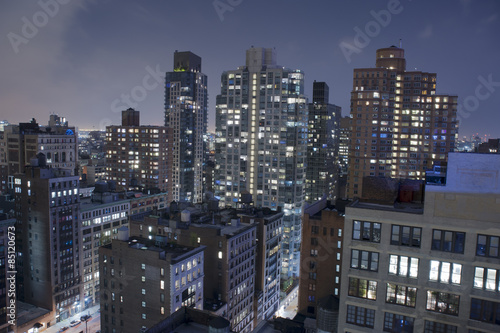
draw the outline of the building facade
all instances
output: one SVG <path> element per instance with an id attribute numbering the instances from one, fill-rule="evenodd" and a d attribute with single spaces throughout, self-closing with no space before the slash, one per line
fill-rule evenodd
<path id="1" fill-rule="evenodd" d="M 329 86 L 324 82 L 315 82 L 313 84 L 313 103 L 309 103 L 308 125 L 307 166 L 306 170 L 305 201 L 311 203 L 321 200 L 325 195 L 327 199 L 335 199 L 337 196 L 337 191 L 339 171 L 338 161 L 339 155 L 339 129 L 341 112 L 341 108 L 335 105 L 329 103 Z"/>
<path id="2" fill-rule="evenodd" d="M 177 246 L 172 244 L 165 246 L 157 246 L 151 240 L 134 237 L 128 238 L 128 231 L 127 227 L 122 227 L 123 234 L 117 239 L 106 245 L 99 248 L 99 263 L 101 294 L 101 330 L 108 333 L 116 331 L 125 332 L 144 332 L 179 309 L 183 306 L 203 309 L 204 251 L 204 246 L 195 247 Z"/>
<path id="3" fill-rule="evenodd" d="M 255 298 L 254 302 L 255 320 L 255 327 L 261 320 L 269 320 L 276 314 L 279 309 L 280 301 L 280 281 L 282 260 L 281 259 L 281 254 L 283 223 L 283 212 L 275 212 L 268 209 L 258 211 L 253 213 L 240 215 L 242 223 L 249 223 L 257 225 L 256 259 L 255 262 Z"/>
<path id="4" fill-rule="evenodd" d="M 0 178 L 1 186 L 0 190 L 4 192 L 9 189 L 13 189 L 13 185 L 12 181 L 15 174 L 24 172 L 24 166 L 29 163 L 31 158 L 36 156 L 39 153 L 43 153 L 46 157 L 46 164 L 50 167 L 70 170 L 72 176 L 77 174 L 78 162 L 78 144 L 77 135 L 74 127 L 69 127 L 67 121 L 61 122 L 55 122 L 58 116 L 51 115 L 49 123 L 52 126 L 40 126 L 34 118 L 28 123 L 20 123 L 17 125 L 6 125 L 0 135 Z"/>
<path id="5" fill-rule="evenodd" d="M 197 203 L 201 203 L 203 198 L 203 168 L 205 161 L 205 150 L 203 136 L 207 131 L 207 109 L 208 105 L 207 82 L 207 76 L 201 73 L 201 58 L 191 52 L 174 52 L 174 71 L 165 73 L 165 126 L 171 129 L 168 153 L 168 190 L 171 201 L 181 201 Z"/>
<path id="6" fill-rule="evenodd" d="M 435 161 L 446 161 L 448 152 L 453 152 L 458 130 L 457 113 L 457 96 L 436 94 L 436 74 L 419 71 L 407 71 L 403 48 L 392 47 L 376 50 L 376 67 L 354 69 L 350 114 L 352 119 L 349 153 L 349 173 L 347 181 L 347 198 L 360 197 L 363 176 L 371 176 L 414 179 L 424 179 L 426 170 L 431 169 Z"/>
<path id="7" fill-rule="evenodd" d="M 300 275 L 299 284 L 298 313 L 302 314 L 306 316 L 316 318 L 318 314 L 318 303 L 330 295 L 339 297 L 341 281 L 343 241 L 344 216 L 324 199 L 305 209 L 304 213 L 303 222 Z"/>
<path id="8" fill-rule="evenodd" d="M 167 128 L 160 126 L 139 126 L 139 115 L 134 116 L 132 112 L 139 112 L 134 110 L 130 109 L 122 112 L 122 126 L 115 125 L 106 127 L 106 163 L 107 179 L 115 181 L 119 189 L 129 190 L 140 189 L 158 189 L 162 191 L 167 191 Z"/>
<path id="9" fill-rule="evenodd" d="M 79 206 L 79 176 L 72 176 L 69 170 L 49 168 L 45 165 L 43 156 L 39 160 L 31 159 L 31 166 L 27 166 L 24 174 L 15 174 L 16 214 L 16 232 L 17 274 L 18 299 L 49 310 L 55 314 L 56 318 L 47 318 L 50 322 L 63 320 L 81 310 L 81 302 L 83 298 L 83 291 L 80 273 L 80 255 L 78 238 L 80 227 L 78 210 Z"/>
<path id="10" fill-rule="evenodd" d="M 284 227 L 282 257 L 283 263 L 282 272 L 285 277 L 298 276 L 301 219 L 304 197 L 307 139 L 307 108 L 306 99 L 303 94 L 304 86 L 304 74 L 299 70 L 289 70 L 277 65 L 275 49 L 252 48 L 246 51 L 246 65 L 235 70 L 225 71 L 221 77 L 221 94 L 217 96 L 216 107 L 216 129 L 217 133 L 216 146 L 215 192 L 222 206 L 237 207 L 242 192 L 247 191 L 252 195 L 254 207 L 268 207 L 275 210 L 280 206 L 284 213 L 283 223 Z"/>
<path id="11" fill-rule="evenodd" d="M 387 205 L 356 201 L 346 209 L 342 280 L 339 322 L 339 332 L 422 332 L 491 333 L 499 331 L 500 319 L 499 285 L 500 267 L 498 245 L 500 237 L 498 218 L 500 211 L 500 180 L 498 173 L 500 162 L 498 155 L 451 153 L 449 157 L 446 186 L 426 185 L 424 203 L 413 200 Z"/>

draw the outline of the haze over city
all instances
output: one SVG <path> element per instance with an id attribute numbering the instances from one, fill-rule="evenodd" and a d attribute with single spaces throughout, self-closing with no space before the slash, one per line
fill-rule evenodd
<path id="1" fill-rule="evenodd" d="M 459 105 L 466 105 L 460 124 L 459 137 L 476 133 L 500 137 L 498 105 L 500 101 L 500 72 L 496 62 L 500 55 L 498 40 L 500 5 L 498 1 L 371 1 L 355 2 L 327 1 L 201 1 L 82 1 L 60 1 L 57 7 L 47 9 L 46 14 L 38 2 L 2 2 L 0 16 L 1 45 L 0 50 L 0 117 L 12 123 L 29 121 L 33 117 L 45 122 L 51 112 L 61 115 L 80 128 L 103 129 L 107 125 L 120 123 L 120 110 L 131 106 L 141 111 L 141 124 L 163 124 L 164 106 L 164 85 L 158 74 L 173 70 L 173 51 L 191 51 L 202 57 L 202 72 L 208 76 L 209 130 L 215 129 L 215 98 L 220 92 L 220 76 L 223 71 L 244 65 L 246 51 L 250 46 L 276 48 L 278 65 L 305 71 L 306 94 L 311 101 L 313 80 L 326 82 L 330 87 L 330 101 L 342 107 L 343 116 L 349 114 L 353 68 L 373 68 L 375 49 L 402 44 L 406 54 L 407 68 L 437 73 L 437 92 L 459 96 Z M 143 87 L 144 94 L 127 99 L 135 87 Z M 381 11 L 388 12 L 389 16 L 380 15 Z"/>

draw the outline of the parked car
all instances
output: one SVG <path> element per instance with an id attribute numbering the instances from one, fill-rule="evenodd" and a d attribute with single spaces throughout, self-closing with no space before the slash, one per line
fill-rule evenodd
<path id="1" fill-rule="evenodd" d="M 57 332 L 60 332 L 58 333 L 63 332 L 69 329 L 70 328 L 66 326 L 64 327 L 63 327 Z"/>
<path id="2" fill-rule="evenodd" d="M 77 326 L 77 325 L 81 324 L 81 321 L 74 320 L 70 322 L 70 326 L 73 327 Z"/>
<path id="3" fill-rule="evenodd" d="M 83 322 L 86 321 L 90 320 L 92 317 L 93 316 L 89 314 L 87 315 L 81 316 L 80 320 Z"/>

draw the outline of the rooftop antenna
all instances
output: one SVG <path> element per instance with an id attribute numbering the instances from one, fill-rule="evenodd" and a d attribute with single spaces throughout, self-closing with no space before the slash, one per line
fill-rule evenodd
<path id="1" fill-rule="evenodd" d="M 399 39 L 399 48 L 402 48 L 402 39 Z"/>

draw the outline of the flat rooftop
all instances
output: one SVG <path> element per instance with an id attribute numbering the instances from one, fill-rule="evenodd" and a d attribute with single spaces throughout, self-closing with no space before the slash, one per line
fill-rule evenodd
<path id="1" fill-rule="evenodd" d="M 446 186 L 426 186 L 426 191 L 435 192 L 469 193 L 486 194 L 500 194 L 500 154 L 463 153 L 448 153 L 448 162 L 446 180 Z"/>

